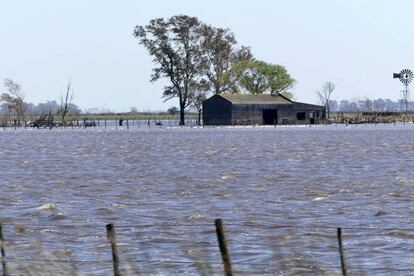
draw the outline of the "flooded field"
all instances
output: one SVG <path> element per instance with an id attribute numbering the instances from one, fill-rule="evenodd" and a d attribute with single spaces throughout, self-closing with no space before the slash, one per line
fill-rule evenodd
<path id="1" fill-rule="evenodd" d="M 341 275 L 335 227 L 342 227 L 346 261 L 352 275 L 401 275 L 414 274 L 414 125 L 304 127 L 192 128 L 115 129 L 13 130 L 0 131 L 0 203 L 0 219 L 3 224 L 10 270 L 24 274 L 28 271 L 53 271 L 94 275 L 112 275 L 111 250 L 106 240 L 105 223 L 115 223 L 122 270 L 127 274 L 186 275 L 222 274 L 221 259 L 214 227 L 214 218 L 222 218 L 224 222 L 234 271 L 239 275 Z"/>

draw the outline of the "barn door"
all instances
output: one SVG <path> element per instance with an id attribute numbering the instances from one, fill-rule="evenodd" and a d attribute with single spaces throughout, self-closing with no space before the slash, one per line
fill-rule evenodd
<path id="1" fill-rule="evenodd" d="M 272 125 L 277 124 L 277 109 L 269 109 L 267 110 L 263 110 L 263 121 L 264 125 Z"/>

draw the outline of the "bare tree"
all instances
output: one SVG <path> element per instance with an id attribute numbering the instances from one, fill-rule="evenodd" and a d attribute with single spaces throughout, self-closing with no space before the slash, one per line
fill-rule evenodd
<path id="1" fill-rule="evenodd" d="M 330 115 L 330 107 L 329 102 L 332 94 L 336 87 L 336 84 L 330 81 L 327 81 L 322 85 L 321 89 L 316 91 L 316 93 L 318 96 L 320 100 L 321 104 L 325 106 L 327 110 L 327 116 L 329 119 Z"/>
<path id="2" fill-rule="evenodd" d="M 66 116 L 69 112 L 69 107 L 73 99 L 73 94 L 72 85 L 71 81 L 68 81 L 66 86 L 66 90 L 61 96 L 60 103 L 60 107 L 58 113 L 59 113 L 61 117 L 61 121 L 64 126 L 67 123 L 65 122 Z"/>
<path id="3" fill-rule="evenodd" d="M 25 95 L 24 94 L 21 90 L 21 86 L 13 81 L 12 79 L 4 79 L 4 85 L 7 89 L 8 93 L 2 93 L 0 96 L 0 101 L 6 103 L 9 111 L 14 110 L 16 115 L 16 121 L 18 125 L 22 125 L 21 124 L 24 120 L 25 113 L 26 107 L 24 100 Z"/>

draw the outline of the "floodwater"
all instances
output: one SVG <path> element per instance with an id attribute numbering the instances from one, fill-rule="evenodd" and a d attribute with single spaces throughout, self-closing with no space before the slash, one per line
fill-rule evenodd
<path id="1" fill-rule="evenodd" d="M 109 129 L 17 130 L 0 131 L 0 217 L 3 227 L 8 265 L 12 273 L 24 275 L 31 271 L 47 274 L 77 273 L 83 275 L 113 275 L 111 250 L 106 237 L 105 224 L 114 222 L 121 269 L 127 275 L 222 275 L 223 270 L 213 219 L 223 218 L 233 269 L 237 275 L 341 275 L 336 228 L 342 227 L 345 261 L 351 275 L 414 275 L 414 125 L 398 125 L 288 127 L 198 128 Z"/>

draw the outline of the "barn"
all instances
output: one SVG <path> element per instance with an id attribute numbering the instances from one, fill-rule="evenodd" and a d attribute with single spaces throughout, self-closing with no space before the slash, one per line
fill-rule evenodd
<path id="1" fill-rule="evenodd" d="M 324 106 L 315 105 L 297 102 L 290 100 L 282 95 L 256 94 L 216 94 L 203 102 L 203 119 L 204 125 L 265 125 L 288 124 L 318 124 L 321 120 L 325 118 L 326 110 Z"/>

